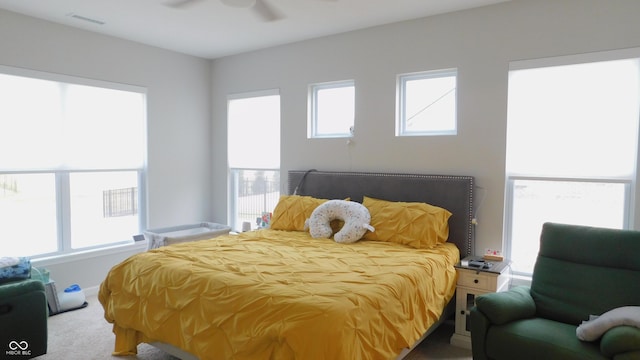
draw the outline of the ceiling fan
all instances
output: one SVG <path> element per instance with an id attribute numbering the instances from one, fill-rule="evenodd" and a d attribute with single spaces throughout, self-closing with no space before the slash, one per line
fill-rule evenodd
<path id="1" fill-rule="evenodd" d="M 276 21 L 285 18 L 284 14 L 265 0 L 218 0 L 223 4 L 230 7 L 250 9 L 252 11 L 262 20 L 266 22 Z M 167 0 L 164 4 L 170 7 L 179 8 L 191 5 L 204 0 Z M 336 0 L 321 0 L 324 1 L 338 1 Z"/>

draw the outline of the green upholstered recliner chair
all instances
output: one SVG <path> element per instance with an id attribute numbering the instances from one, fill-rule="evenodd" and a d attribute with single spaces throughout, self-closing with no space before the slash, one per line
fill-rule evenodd
<path id="1" fill-rule="evenodd" d="M 30 279 L 7 282 L 0 285 L 0 358 L 27 359 L 45 354 L 47 350 L 47 331 L 48 309 L 44 286 L 41 281 Z"/>
<path id="2" fill-rule="evenodd" d="M 544 223 L 541 235 L 540 249 L 536 262 L 530 287 L 517 287 L 505 292 L 481 295 L 476 298 L 476 306 L 471 309 L 470 320 L 473 358 L 477 360 L 486 359 L 547 359 L 579 360 L 594 359 L 640 359 L 640 327 L 624 325 L 612 327 L 594 341 L 581 341 L 576 334 L 577 328 L 592 315 L 598 315 L 626 306 L 640 306 L 640 232 L 548 223 Z"/>

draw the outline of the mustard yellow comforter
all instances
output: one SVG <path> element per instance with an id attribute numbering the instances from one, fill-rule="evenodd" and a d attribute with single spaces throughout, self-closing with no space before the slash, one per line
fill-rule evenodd
<path id="1" fill-rule="evenodd" d="M 308 233 L 271 230 L 261 230 L 200 241 L 173 245 L 135 255 L 112 268 L 99 290 L 99 299 L 116 336 L 114 355 L 135 354 L 137 343 L 159 341 L 174 345 L 203 359 L 393 359 L 403 348 L 411 346 L 439 316 L 455 290 L 456 273 L 453 266 L 460 258 L 456 246 L 447 243 L 428 250 L 420 250 L 388 242 L 362 241 L 352 244 L 339 244 L 329 239 L 312 239 Z"/>

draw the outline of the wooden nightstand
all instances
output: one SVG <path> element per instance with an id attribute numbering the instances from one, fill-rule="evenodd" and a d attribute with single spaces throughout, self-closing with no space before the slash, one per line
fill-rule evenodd
<path id="1" fill-rule="evenodd" d="M 484 293 L 504 291 L 508 289 L 509 276 L 507 271 L 510 261 L 486 261 L 492 264 L 490 268 L 477 268 L 466 265 L 468 260 L 474 260 L 483 259 L 480 257 L 467 257 L 455 266 L 458 273 L 456 296 L 455 331 L 450 340 L 450 343 L 455 346 L 471 349 L 471 336 L 468 322 L 469 318 L 469 311 L 474 305 L 476 296 Z"/>

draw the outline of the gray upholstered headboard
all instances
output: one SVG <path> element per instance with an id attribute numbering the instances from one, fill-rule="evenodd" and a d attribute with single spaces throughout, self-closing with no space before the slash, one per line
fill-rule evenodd
<path id="1" fill-rule="evenodd" d="M 455 243 L 460 250 L 461 258 L 472 254 L 474 237 L 472 220 L 473 216 L 473 177 L 469 176 L 428 175 L 412 174 L 356 172 L 311 171 L 295 171 L 289 171 L 288 180 L 288 190 L 289 194 L 307 195 L 327 199 L 343 199 L 349 197 L 354 201 L 362 202 L 363 196 L 393 201 L 418 202 L 424 202 L 447 209 L 453 214 L 449 221 L 449 242 Z"/>

